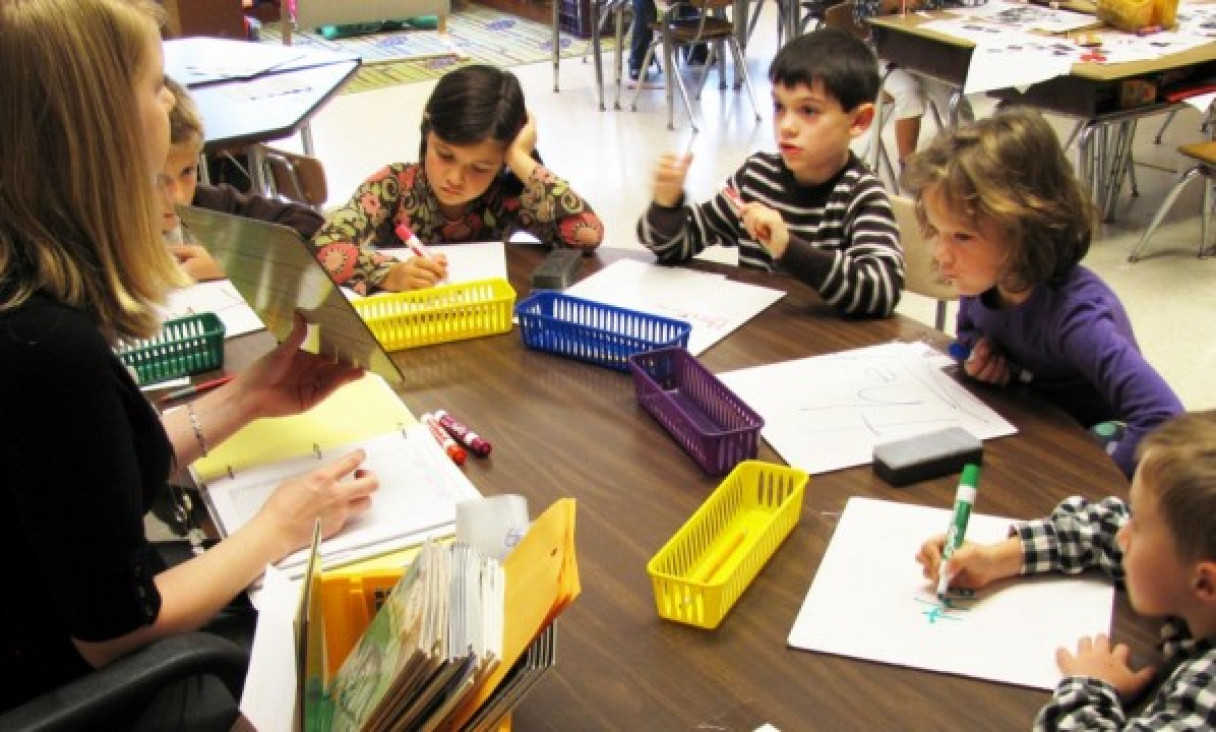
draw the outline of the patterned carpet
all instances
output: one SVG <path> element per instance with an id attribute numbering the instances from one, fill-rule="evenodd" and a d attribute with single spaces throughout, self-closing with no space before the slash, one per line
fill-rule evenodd
<path id="1" fill-rule="evenodd" d="M 486 63 L 503 67 L 551 60 L 552 36 L 551 27 L 471 3 L 466 3 L 459 11 L 448 16 L 446 37 L 433 30 L 404 30 L 374 33 L 330 40 L 313 32 L 293 34 L 293 44 L 353 53 L 363 58 L 363 65 L 355 78 L 342 89 L 343 94 L 357 93 L 392 85 L 415 82 L 436 78 L 456 66 L 473 63 Z M 580 58 L 590 42 L 563 32 L 560 36 L 561 58 Z M 268 23 L 261 28 L 260 41 L 267 43 L 282 43 L 278 23 Z M 611 38 L 605 38 L 604 45 L 608 51 L 612 48 Z"/>

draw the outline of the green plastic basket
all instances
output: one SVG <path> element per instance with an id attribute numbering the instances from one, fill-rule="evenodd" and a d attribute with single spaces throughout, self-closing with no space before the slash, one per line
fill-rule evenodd
<path id="1" fill-rule="evenodd" d="M 124 364 L 135 370 L 140 384 L 145 385 L 180 377 L 220 369 L 223 365 L 225 327 L 215 313 L 202 313 L 165 322 L 161 334 L 154 338 L 136 342 L 117 354 Z"/>

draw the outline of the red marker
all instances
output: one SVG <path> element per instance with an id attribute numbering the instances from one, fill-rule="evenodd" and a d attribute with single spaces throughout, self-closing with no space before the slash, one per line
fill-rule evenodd
<path id="1" fill-rule="evenodd" d="M 463 464 L 467 458 L 467 454 L 444 429 L 431 413 L 422 414 L 422 420 L 447 455 L 459 466 Z"/>
<path id="2" fill-rule="evenodd" d="M 416 256 L 432 261 L 434 261 L 434 259 L 418 237 L 402 222 L 395 227 L 395 232 L 402 241 L 411 251 Z"/>
<path id="3" fill-rule="evenodd" d="M 489 455 L 492 449 L 492 444 L 478 435 L 465 424 L 457 420 L 444 410 L 438 410 L 433 413 L 434 417 L 445 430 L 459 442 L 479 457 L 484 457 Z"/>

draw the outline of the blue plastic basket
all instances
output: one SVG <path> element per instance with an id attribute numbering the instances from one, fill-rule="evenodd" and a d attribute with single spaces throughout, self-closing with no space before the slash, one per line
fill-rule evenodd
<path id="1" fill-rule="evenodd" d="M 758 451 L 759 435 L 764 423 L 762 418 L 700 363 L 693 355 L 683 348 L 666 348 L 633 355 L 630 360 L 638 401 L 710 475 L 724 475 L 742 461 L 755 458 Z"/>
<path id="2" fill-rule="evenodd" d="M 664 347 L 679 346 L 686 347 L 691 329 L 689 323 L 573 297 L 552 291 L 539 291 L 518 302 L 516 311 L 524 344 L 531 349 L 545 351 L 620 371 L 629 371 L 629 357 L 634 354 Z"/>

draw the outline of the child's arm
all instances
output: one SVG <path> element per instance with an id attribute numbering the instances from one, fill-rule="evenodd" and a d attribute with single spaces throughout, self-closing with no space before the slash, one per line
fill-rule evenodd
<path id="1" fill-rule="evenodd" d="M 1096 318 L 1088 312 L 1079 312 L 1062 319 L 1061 326 L 1063 354 L 1093 385 L 1113 411 L 1113 417 L 1126 423 L 1126 432 L 1111 455 L 1129 479 L 1135 469 L 1135 449 L 1141 439 L 1162 423 L 1184 411 L 1181 403 L 1171 388 L 1126 335 L 1117 328 L 1112 317 Z"/>
<path id="2" fill-rule="evenodd" d="M 218 263 L 203 246 L 191 244 L 170 245 L 170 250 L 184 271 L 197 282 L 201 282 L 222 279 L 227 276 Z"/>
<path id="3" fill-rule="evenodd" d="M 683 189 L 689 167 L 692 161 L 691 155 L 666 154 L 661 157 L 654 173 L 652 203 L 637 224 L 637 239 L 655 254 L 661 263 L 675 263 L 687 261 L 712 244 L 736 245 L 742 230 L 739 219 L 728 199 L 720 193 L 705 203 L 697 205 L 686 205 Z M 746 164 L 731 180 L 731 184 L 742 179 Z"/>
<path id="4" fill-rule="evenodd" d="M 349 286 L 360 294 L 366 295 L 381 284 L 398 263 L 389 256 L 375 252 L 373 245 L 401 246 L 402 242 L 392 241 L 392 226 L 388 225 L 390 218 L 398 208 L 400 197 L 412 188 L 416 176 L 421 174 L 421 165 L 396 163 L 379 170 L 359 186 L 345 205 L 331 214 L 326 223 L 312 238 L 315 254 L 336 283 Z M 377 241 L 377 235 L 385 237 L 383 241 Z"/>
<path id="5" fill-rule="evenodd" d="M 296 230 L 304 240 L 310 239 L 325 222 L 324 217 L 312 208 L 301 204 L 281 201 L 252 194 L 244 194 L 228 184 L 213 186 L 201 183 L 197 186 L 192 204 L 207 209 L 284 225 Z"/>
<path id="6" fill-rule="evenodd" d="M 568 182 L 556 175 L 533 156 L 538 138 L 536 119 L 530 112 L 527 121 L 507 150 L 505 162 L 518 179 L 523 182 L 525 189 L 520 198 L 519 220 L 524 229 L 544 242 L 591 251 L 603 242 L 604 230 L 602 222 L 589 204 L 572 190 Z"/>
<path id="7" fill-rule="evenodd" d="M 801 238 L 795 233 L 781 259 L 789 270 L 816 289 L 825 300 L 841 313 L 854 316 L 885 317 L 892 313 L 900 298 L 904 280 L 904 262 L 898 236 L 898 229 L 886 194 L 877 180 L 867 174 L 850 189 L 832 195 L 820 231 L 831 232 L 834 224 L 829 217 L 843 215 L 843 221 L 837 222 L 834 231 L 840 231 L 840 240 L 815 242 Z"/>

